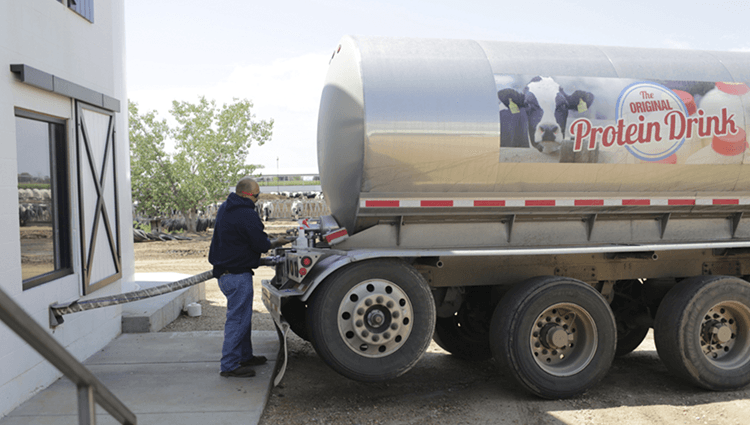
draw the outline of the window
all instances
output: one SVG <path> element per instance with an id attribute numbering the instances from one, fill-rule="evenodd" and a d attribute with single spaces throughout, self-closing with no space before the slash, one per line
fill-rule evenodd
<path id="1" fill-rule="evenodd" d="M 16 129 L 18 180 L 18 195 L 22 276 L 24 290 L 28 289 L 72 273 L 70 232 L 68 164 L 65 120 L 53 118 L 24 110 L 16 109 Z"/>
<path id="2" fill-rule="evenodd" d="M 57 1 L 69 7 L 69 8 L 77 13 L 89 21 L 93 23 L 94 21 L 93 0 L 59 0 Z"/>

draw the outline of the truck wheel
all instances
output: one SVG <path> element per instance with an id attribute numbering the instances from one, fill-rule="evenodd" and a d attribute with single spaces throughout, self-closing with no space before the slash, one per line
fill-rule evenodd
<path id="1" fill-rule="evenodd" d="M 486 360 L 492 357 L 489 341 L 489 333 L 485 323 L 480 323 L 475 321 L 470 317 L 471 313 L 462 307 L 454 316 L 443 318 L 437 317 L 436 322 L 435 333 L 432 339 L 442 348 L 458 358 L 471 361 L 481 361 Z"/>
<path id="2" fill-rule="evenodd" d="M 308 305 L 308 327 L 312 344 L 318 354 L 329 366 L 342 375 L 351 379 L 367 382 L 376 382 L 394 378 L 403 374 L 413 367 L 428 347 L 435 327 L 435 306 L 429 287 L 422 276 L 412 267 L 399 260 L 375 260 L 355 264 L 334 273 L 316 289 Z"/>
<path id="3" fill-rule="evenodd" d="M 554 399 L 571 397 L 582 393 L 596 384 L 606 375 L 613 360 L 616 346 L 616 330 L 614 317 L 606 301 L 595 289 L 580 281 L 562 277 L 548 276 L 533 278 L 516 285 L 503 298 L 495 309 L 490 328 L 490 342 L 493 355 L 526 389 L 540 397 Z"/>
<path id="4" fill-rule="evenodd" d="M 618 281 L 615 285 L 615 295 L 610 307 L 615 317 L 617 330 L 617 337 L 616 356 L 623 356 L 635 350 L 643 341 L 648 333 L 650 326 L 642 322 L 649 321 L 650 316 L 647 306 L 641 301 L 642 297 L 642 284 L 636 280 L 624 280 Z"/>
<path id="5" fill-rule="evenodd" d="M 647 335 L 650 328 L 649 326 L 630 326 L 618 321 L 617 330 L 617 337 L 616 356 L 623 356 L 632 352 L 641 344 Z"/>
<path id="6" fill-rule="evenodd" d="M 711 390 L 731 390 L 740 388 L 750 383 L 750 283 L 736 277 L 718 276 L 699 276 L 683 280 L 671 289 L 663 299 L 657 311 L 654 330 L 655 342 L 659 356 L 668 369 L 678 376 L 698 386 Z"/>

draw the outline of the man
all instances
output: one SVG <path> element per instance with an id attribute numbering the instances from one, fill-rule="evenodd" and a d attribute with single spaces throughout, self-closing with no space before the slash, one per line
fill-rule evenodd
<path id="1" fill-rule="evenodd" d="M 259 267 L 261 254 L 291 241 L 286 239 L 269 240 L 259 216 L 254 207 L 260 194 L 260 188 L 256 181 L 248 176 L 242 178 L 237 184 L 235 192 L 230 194 L 218 211 L 208 258 L 213 267 L 213 276 L 218 279 L 220 289 L 227 298 L 227 312 L 221 362 L 221 376 L 230 377 L 251 377 L 255 375 L 252 366 L 264 364 L 267 359 L 263 356 L 253 356 L 251 337 L 251 327 L 253 296 L 252 269 Z"/>

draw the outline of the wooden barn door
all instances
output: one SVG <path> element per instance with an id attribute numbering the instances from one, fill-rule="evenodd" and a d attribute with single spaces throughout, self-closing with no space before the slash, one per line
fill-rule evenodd
<path id="1" fill-rule="evenodd" d="M 79 102 L 77 102 L 77 133 L 78 193 L 79 201 L 83 286 L 83 293 L 87 294 L 103 287 L 119 279 L 122 275 L 119 226 L 115 145 L 114 113 Z"/>

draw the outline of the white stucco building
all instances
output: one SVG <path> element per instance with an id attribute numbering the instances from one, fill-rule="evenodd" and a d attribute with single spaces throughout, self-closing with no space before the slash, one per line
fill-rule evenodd
<path id="1" fill-rule="evenodd" d="M 110 307 L 66 316 L 63 324 L 52 328 L 49 317 L 49 304 L 118 293 L 129 287 L 134 271 L 127 121 L 127 102 L 124 73 L 124 0 L 0 0 L 0 217 L 3 233 L 0 243 L 0 288 L 81 361 L 105 346 L 121 332 L 121 307 Z M 0 418 L 62 375 L 6 326 L 0 322 Z"/>

